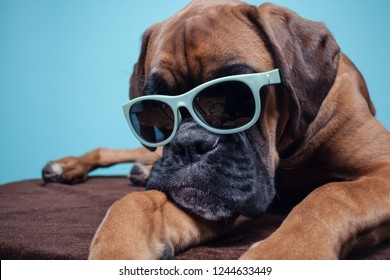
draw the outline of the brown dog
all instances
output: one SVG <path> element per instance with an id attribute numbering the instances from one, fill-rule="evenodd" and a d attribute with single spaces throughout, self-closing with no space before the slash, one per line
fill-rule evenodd
<path id="1" fill-rule="evenodd" d="M 265 211 L 277 194 L 277 201 L 284 204 L 297 203 L 278 230 L 268 238 L 253 245 L 240 259 L 339 259 L 355 247 L 375 244 L 390 237 L 390 135 L 376 119 L 364 80 L 353 64 L 340 50 L 332 35 L 322 24 L 304 19 L 289 10 L 270 4 L 255 7 L 236 1 L 195 1 L 169 19 L 151 27 L 144 35 L 141 53 L 131 79 L 131 99 L 156 90 L 160 94 L 177 95 L 209 80 L 223 76 L 267 71 L 278 68 L 281 74 L 282 84 L 268 87 L 261 91 L 262 108 L 258 124 L 244 132 L 233 135 L 216 135 L 207 131 L 186 117 L 173 141 L 157 152 L 162 158 L 156 162 L 147 183 L 147 191 L 131 194 L 118 201 L 111 207 L 96 233 L 90 248 L 90 259 L 158 259 L 172 257 L 175 252 L 217 236 L 233 226 L 239 216 L 256 217 Z M 160 157 L 142 148 L 134 151 L 95 150 L 79 158 L 69 158 L 49 164 L 44 170 L 44 179 L 72 182 L 85 179 L 87 172 L 95 167 L 143 159 L 150 165 Z"/>

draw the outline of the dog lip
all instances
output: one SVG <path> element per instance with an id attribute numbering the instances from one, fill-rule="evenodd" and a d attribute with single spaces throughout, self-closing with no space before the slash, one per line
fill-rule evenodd
<path id="1" fill-rule="evenodd" d="M 216 221 L 228 218 L 232 216 L 222 211 L 212 211 L 208 206 L 215 204 L 216 203 L 211 200 L 211 196 L 206 192 L 196 188 L 190 187 L 181 187 L 177 191 L 170 193 L 171 198 L 181 207 L 189 211 L 194 214 L 207 220 Z"/>

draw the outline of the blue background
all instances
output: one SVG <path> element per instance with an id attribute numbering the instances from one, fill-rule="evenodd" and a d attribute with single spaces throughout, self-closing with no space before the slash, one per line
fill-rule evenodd
<path id="1" fill-rule="evenodd" d="M 127 0 L 0 0 L 0 183 L 24 179 L 40 177 L 41 168 L 47 161 L 70 155 L 79 155 L 96 147 L 131 148 L 140 145 L 131 134 L 122 114 L 121 106 L 128 98 L 129 77 L 139 53 L 141 36 L 145 29 L 153 23 L 164 20 L 189 2 L 181 0 L 158 1 L 154 0 L 131 1 Z M 390 80 L 388 68 L 390 60 L 390 1 L 305 0 L 295 1 L 279 0 L 274 3 L 288 7 L 304 17 L 325 23 L 333 33 L 342 49 L 353 61 L 365 76 L 372 98 L 377 109 L 377 117 L 390 129 L 390 100 L 387 87 Z M 106 170 L 100 169 L 93 174 L 127 174 L 130 165 L 124 164 Z M 261 1 L 247 0 L 251 4 L 259 5 Z"/>

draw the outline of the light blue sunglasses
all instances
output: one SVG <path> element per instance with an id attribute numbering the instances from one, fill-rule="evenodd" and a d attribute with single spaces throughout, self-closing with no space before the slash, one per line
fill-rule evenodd
<path id="1" fill-rule="evenodd" d="M 151 95 L 136 98 L 124 104 L 123 109 L 126 119 L 132 131 L 139 141 L 146 146 L 154 148 L 160 146 L 165 145 L 173 139 L 180 125 L 182 119 L 179 108 L 184 107 L 188 110 L 194 120 L 200 125 L 211 132 L 219 134 L 230 134 L 240 132 L 249 128 L 255 124 L 259 118 L 261 109 L 260 94 L 260 89 L 265 85 L 281 83 L 281 81 L 278 68 L 270 71 L 261 73 L 236 75 L 220 78 L 206 82 L 183 94 L 177 96 Z"/>

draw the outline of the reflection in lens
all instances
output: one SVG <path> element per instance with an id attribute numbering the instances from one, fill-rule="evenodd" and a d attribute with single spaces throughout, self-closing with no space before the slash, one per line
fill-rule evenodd
<path id="1" fill-rule="evenodd" d="M 251 89 L 244 83 L 237 81 L 231 81 L 227 82 L 224 82 L 210 86 L 197 94 L 193 102 L 194 109 L 199 118 L 204 122 L 210 126 L 219 129 L 232 129 L 244 126 L 253 119 L 255 112 L 255 101 Z"/>
<path id="2" fill-rule="evenodd" d="M 145 100 L 134 104 L 131 108 L 129 113 L 131 122 L 135 130 L 142 138 L 148 142 L 153 143 L 158 143 L 163 141 L 167 139 L 171 134 L 174 128 L 174 114 L 170 106 L 164 102 L 152 100 Z"/>

